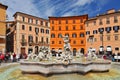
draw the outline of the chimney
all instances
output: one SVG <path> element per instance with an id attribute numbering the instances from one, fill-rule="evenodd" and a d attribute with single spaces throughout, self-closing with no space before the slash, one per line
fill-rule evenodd
<path id="1" fill-rule="evenodd" d="M 107 14 L 114 13 L 115 11 L 115 9 L 111 9 L 107 11 Z"/>

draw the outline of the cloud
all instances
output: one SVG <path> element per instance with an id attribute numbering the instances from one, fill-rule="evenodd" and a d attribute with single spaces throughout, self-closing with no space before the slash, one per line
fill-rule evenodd
<path id="1" fill-rule="evenodd" d="M 13 19 L 12 17 L 15 12 L 20 11 L 18 12 L 23 12 L 29 14 L 43 18 L 48 18 L 48 16 L 67 16 L 80 15 L 84 14 L 89 13 L 89 15 L 93 15 L 97 13 L 101 10 L 101 7 L 105 5 L 108 1 L 109 0 L 0 0 L 0 2 L 1 2 L 6 5 L 8 5 L 8 8 L 7 13 L 9 17 L 10 20 L 14 20 Z"/>
<path id="2" fill-rule="evenodd" d="M 27 1 L 29 0 L 1 0 L 1 1 L 3 4 L 8 5 L 7 14 L 8 15 L 10 20 L 14 20 L 13 19 L 12 17 L 14 13 L 18 11 L 30 14 L 35 15 L 39 15 L 39 10 L 37 9 L 36 8 L 34 4 L 33 5 L 32 0 Z"/>

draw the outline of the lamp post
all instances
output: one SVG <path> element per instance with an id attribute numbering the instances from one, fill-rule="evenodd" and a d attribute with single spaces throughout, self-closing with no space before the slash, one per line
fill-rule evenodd
<path id="1" fill-rule="evenodd" d="M 103 45 L 104 47 L 103 40 L 103 29 L 101 29 L 101 33 L 100 31 L 102 38 L 102 54 L 104 54 L 104 50 L 103 47 L 104 49 Z"/>

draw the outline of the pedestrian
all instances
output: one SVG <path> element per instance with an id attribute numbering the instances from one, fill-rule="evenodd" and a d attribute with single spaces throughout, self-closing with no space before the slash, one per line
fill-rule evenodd
<path id="1" fill-rule="evenodd" d="M 13 54 L 11 52 L 10 55 L 11 62 L 13 62 Z"/>
<path id="2" fill-rule="evenodd" d="M 20 57 L 20 56 L 19 52 L 16 56 L 16 60 L 19 61 Z"/>
<path id="3" fill-rule="evenodd" d="M 16 62 L 16 55 L 14 51 L 13 56 L 13 62 Z"/>

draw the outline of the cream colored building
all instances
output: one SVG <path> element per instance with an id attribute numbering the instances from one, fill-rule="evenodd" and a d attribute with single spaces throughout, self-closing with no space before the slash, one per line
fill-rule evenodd
<path id="1" fill-rule="evenodd" d="M 7 6 L 0 3 L 0 52 L 5 52 L 6 42 L 6 22 L 5 24 L 6 20 L 6 14 Z"/>
<path id="2" fill-rule="evenodd" d="M 120 11 L 115 11 L 113 8 L 112 10 L 108 10 L 106 13 L 97 15 L 97 16 L 93 18 L 89 18 L 85 23 L 86 27 L 86 50 L 87 48 L 86 52 L 89 48 L 93 48 L 98 52 L 102 50 L 107 51 L 111 51 L 111 49 L 113 54 L 115 51 L 119 51 L 120 49 Z"/>
<path id="3" fill-rule="evenodd" d="M 49 21 L 45 19 L 44 19 L 34 16 L 24 13 L 20 12 L 16 12 L 13 16 L 14 16 L 14 21 L 12 22 L 8 22 L 7 33 L 8 36 L 7 37 L 8 40 L 7 41 L 8 44 L 7 45 L 8 48 L 7 49 L 8 52 L 13 51 L 11 52 L 20 53 L 27 53 L 27 54 L 31 52 L 38 53 L 39 50 L 41 46 L 44 46 L 49 47 L 50 37 L 50 30 Z M 12 45 L 9 45 L 10 44 Z"/>

